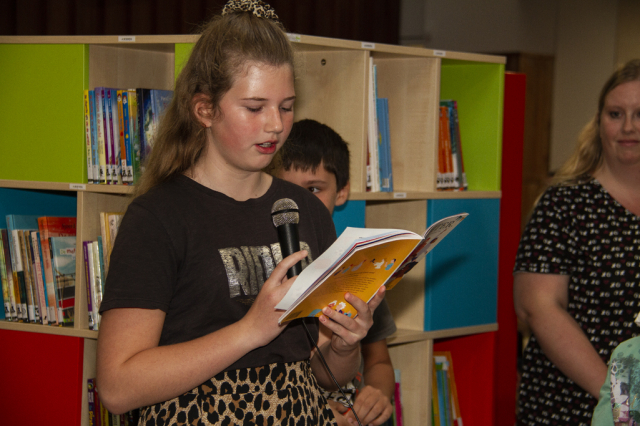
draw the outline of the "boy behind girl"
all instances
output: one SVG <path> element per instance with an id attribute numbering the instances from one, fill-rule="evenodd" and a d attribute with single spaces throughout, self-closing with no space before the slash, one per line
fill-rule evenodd
<path id="1" fill-rule="evenodd" d="M 270 173 L 280 178 L 306 188 L 317 196 L 333 214 L 334 207 L 342 205 L 347 201 L 350 187 L 349 178 L 349 150 L 345 141 L 331 128 L 314 120 L 306 119 L 294 123 L 289 137 L 270 166 Z M 355 393 L 354 409 L 363 424 L 380 425 L 388 419 L 392 412 L 391 398 L 395 387 L 394 373 L 385 339 L 397 330 L 390 312 L 387 302 L 384 300 L 374 312 L 374 323 L 366 337 L 361 342 L 363 361 L 358 375 L 347 387 L 346 396 L 351 399 Z M 353 414 L 348 412 L 347 405 L 340 391 L 324 392 L 335 414 L 342 413 L 348 419 L 354 419 Z"/>

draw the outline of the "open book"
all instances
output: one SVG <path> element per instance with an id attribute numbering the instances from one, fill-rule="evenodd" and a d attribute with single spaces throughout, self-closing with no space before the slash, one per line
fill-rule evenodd
<path id="1" fill-rule="evenodd" d="M 389 229 L 355 228 L 348 227 L 332 245 L 320 256 L 303 270 L 285 296 L 275 308 L 287 311 L 278 319 L 280 324 L 298 318 L 320 316 L 322 310 L 326 305 L 346 315 L 355 317 L 358 313 L 344 298 L 344 293 L 349 292 L 368 302 L 382 285 L 390 289 L 469 214 L 461 213 L 439 220 L 433 224 L 421 235 L 405 230 Z"/>

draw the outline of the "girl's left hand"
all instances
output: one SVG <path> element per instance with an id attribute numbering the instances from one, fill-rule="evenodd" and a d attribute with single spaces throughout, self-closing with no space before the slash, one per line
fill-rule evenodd
<path id="1" fill-rule="evenodd" d="M 334 333 L 331 338 L 331 346 L 334 351 L 339 354 L 348 353 L 359 347 L 359 343 L 367 334 L 373 323 L 373 313 L 384 298 L 385 290 L 385 286 L 382 286 L 371 300 L 367 303 L 351 293 L 346 293 L 345 300 L 351 304 L 357 311 L 357 318 L 351 318 L 328 307 L 324 308 L 320 317 L 320 322 Z"/>

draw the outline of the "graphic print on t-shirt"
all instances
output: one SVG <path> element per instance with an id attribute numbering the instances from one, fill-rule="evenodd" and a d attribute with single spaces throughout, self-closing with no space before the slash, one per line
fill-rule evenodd
<path id="1" fill-rule="evenodd" d="M 223 248 L 218 250 L 221 256 L 225 269 L 228 280 L 230 298 L 242 296 L 257 296 L 265 281 L 271 274 L 276 266 L 282 259 L 281 247 L 279 243 L 274 243 L 269 246 L 247 246 Z M 300 246 L 301 250 L 306 250 L 308 254 L 306 258 L 301 261 L 303 270 L 307 265 L 313 261 L 309 245 L 305 242 L 300 241 Z"/>

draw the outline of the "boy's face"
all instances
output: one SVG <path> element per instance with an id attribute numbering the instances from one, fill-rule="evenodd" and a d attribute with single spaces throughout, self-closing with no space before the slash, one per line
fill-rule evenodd
<path id="1" fill-rule="evenodd" d="M 338 192 L 335 175 L 327 171 L 322 162 L 315 172 L 311 170 L 303 171 L 298 169 L 280 170 L 277 175 L 281 179 L 294 183 L 309 190 L 319 198 L 332 214 L 335 207 L 342 205 L 347 201 L 350 187 L 349 183 Z"/>

